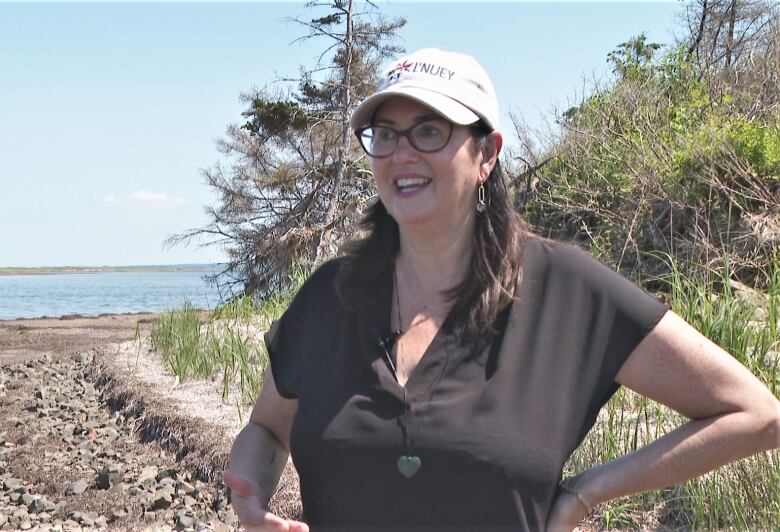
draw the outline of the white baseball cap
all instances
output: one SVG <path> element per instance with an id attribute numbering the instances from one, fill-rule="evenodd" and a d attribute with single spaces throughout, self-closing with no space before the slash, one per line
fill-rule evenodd
<path id="1" fill-rule="evenodd" d="M 492 130 L 499 130 L 498 107 L 495 91 L 488 75 L 475 59 L 468 55 L 431 48 L 419 50 L 392 63 L 382 71 L 376 92 L 361 103 L 352 114 L 350 124 L 353 130 L 370 124 L 378 107 L 389 98 L 395 96 L 404 96 L 429 107 L 455 124 L 468 125 L 481 120 Z"/>

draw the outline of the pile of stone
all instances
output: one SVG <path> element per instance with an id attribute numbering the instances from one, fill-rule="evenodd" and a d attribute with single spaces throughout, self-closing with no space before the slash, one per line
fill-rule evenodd
<path id="1" fill-rule="evenodd" d="M 141 443 L 134 430 L 138 418 L 129 418 L 106 407 L 100 392 L 91 381 L 93 353 L 80 353 L 69 359 L 54 360 L 48 357 L 9 366 L 0 366 L 0 530 L 90 530 L 94 529 L 213 530 L 232 530 L 238 528 L 238 521 L 220 487 L 198 480 L 169 453 L 155 443 Z"/>

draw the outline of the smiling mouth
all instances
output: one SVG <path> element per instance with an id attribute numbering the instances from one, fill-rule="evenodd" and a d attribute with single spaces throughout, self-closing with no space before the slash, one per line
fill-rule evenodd
<path id="1" fill-rule="evenodd" d="M 429 178 L 415 177 L 405 178 L 397 179 L 395 182 L 396 189 L 401 192 L 411 192 L 419 189 L 424 187 L 430 183 L 433 180 Z"/>

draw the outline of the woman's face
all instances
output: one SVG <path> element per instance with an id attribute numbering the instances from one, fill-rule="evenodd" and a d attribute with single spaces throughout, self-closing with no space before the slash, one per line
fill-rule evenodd
<path id="1" fill-rule="evenodd" d="M 421 152 L 412 147 L 406 137 L 399 138 L 394 154 L 383 158 L 372 158 L 371 162 L 380 197 L 387 210 L 400 225 L 410 227 L 420 224 L 442 224 L 443 228 L 465 226 L 475 217 L 476 187 L 488 176 L 492 166 L 485 172 L 487 166 L 483 164 L 483 155 L 476 145 L 470 130 L 464 126 L 454 125 L 450 140 L 441 151 L 430 153 Z M 375 116 L 374 125 L 388 126 L 400 131 L 427 120 L 442 118 L 430 109 L 412 100 L 402 97 L 394 97 L 382 104 Z"/>

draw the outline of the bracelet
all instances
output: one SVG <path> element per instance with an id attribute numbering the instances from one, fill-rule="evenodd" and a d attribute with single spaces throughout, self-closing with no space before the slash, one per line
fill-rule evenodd
<path id="1" fill-rule="evenodd" d="M 588 516 L 592 515 L 596 508 L 575 488 L 574 484 L 576 483 L 577 477 L 568 477 L 561 480 L 558 485 L 562 489 L 568 493 L 576 497 L 582 505 L 586 508 Z"/>

